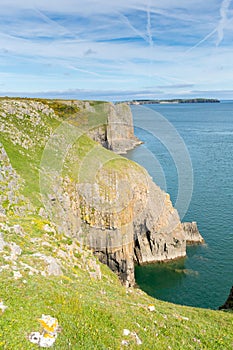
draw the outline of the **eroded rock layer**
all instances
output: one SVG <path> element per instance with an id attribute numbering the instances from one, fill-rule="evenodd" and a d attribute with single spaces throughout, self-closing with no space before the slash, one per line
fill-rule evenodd
<path id="1" fill-rule="evenodd" d="M 79 184 L 79 196 L 81 211 L 82 229 L 84 242 L 92 248 L 101 261 L 107 263 L 112 269 L 118 273 L 123 281 L 128 285 L 134 284 L 134 262 L 141 264 L 159 261 L 165 261 L 185 256 L 186 252 L 186 241 L 184 232 L 177 212 L 173 207 L 169 195 L 162 191 L 159 187 L 155 185 L 146 171 L 135 163 L 122 158 L 118 158 L 103 166 L 95 177 L 95 183 L 89 183 Z"/>

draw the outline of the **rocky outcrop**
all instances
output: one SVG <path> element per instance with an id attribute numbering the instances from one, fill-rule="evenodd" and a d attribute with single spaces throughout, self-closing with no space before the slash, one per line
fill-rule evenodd
<path id="1" fill-rule="evenodd" d="M 137 145 L 141 143 L 135 136 L 134 133 L 133 120 L 131 110 L 127 104 L 122 103 L 117 105 L 109 104 L 107 106 L 108 110 L 107 125 L 107 148 L 117 153 L 121 153 L 122 154 L 129 150 L 133 148 Z"/>
<path id="2" fill-rule="evenodd" d="M 219 309 L 220 310 L 233 310 L 233 286 L 232 286 L 229 296 L 224 304 L 225 305 L 220 306 Z"/>
<path id="3" fill-rule="evenodd" d="M 199 231 L 196 222 L 186 222 L 182 224 L 185 235 L 186 240 L 186 244 L 203 244 L 204 242 L 204 240 Z"/>
<path id="4" fill-rule="evenodd" d="M 134 132 L 133 120 L 131 110 L 129 106 L 125 103 L 114 104 L 112 103 L 98 103 L 95 107 L 88 105 L 88 101 L 82 108 L 84 108 L 83 112 L 88 123 L 83 125 L 82 126 L 89 137 L 95 141 L 101 144 L 102 146 L 119 154 L 123 154 L 127 151 L 142 143 L 142 142 L 135 137 Z M 80 123 L 80 114 L 76 118 L 77 122 L 79 119 L 79 125 L 83 123 L 83 115 Z M 80 102 L 77 106 L 81 107 Z"/>
<path id="5" fill-rule="evenodd" d="M 173 208 L 169 195 L 165 193 L 157 186 L 153 182 L 149 182 L 150 186 L 148 195 L 147 204 L 141 215 L 138 216 L 134 222 L 135 238 L 135 244 L 134 255 L 135 261 L 139 264 L 151 263 L 161 261 L 166 261 L 176 259 L 186 255 L 186 242 L 184 233 L 177 210 Z"/>
<path id="6" fill-rule="evenodd" d="M 184 232 L 177 212 L 173 207 L 169 195 L 156 186 L 146 171 L 135 163 L 120 157 L 105 164 L 95 176 L 95 183 L 80 183 L 78 187 L 82 225 L 82 242 L 92 248 L 96 256 L 118 274 L 123 282 L 127 285 L 134 285 L 134 262 L 142 264 L 175 259 L 186 255 L 186 242 Z"/>

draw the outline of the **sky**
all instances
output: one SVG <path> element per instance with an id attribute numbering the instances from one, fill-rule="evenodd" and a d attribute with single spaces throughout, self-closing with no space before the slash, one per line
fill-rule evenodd
<path id="1" fill-rule="evenodd" d="M 203 97 L 208 98 L 233 99 L 233 0 L 94 0 L 0 0 L 0 96 L 28 96 L 106 100 L 154 99 Z"/>

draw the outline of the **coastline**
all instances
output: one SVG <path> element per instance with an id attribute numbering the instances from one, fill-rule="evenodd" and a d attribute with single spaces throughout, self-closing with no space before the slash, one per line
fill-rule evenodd
<path id="1" fill-rule="evenodd" d="M 220 103 L 221 101 L 217 99 L 196 98 L 195 98 L 191 99 L 167 99 L 159 100 L 155 99 L 149 100 L 139 100 L 125 101 L 126 104 L 131 105 L 137 105 L 156 104 L 178 104 L 197 103 Z"/>

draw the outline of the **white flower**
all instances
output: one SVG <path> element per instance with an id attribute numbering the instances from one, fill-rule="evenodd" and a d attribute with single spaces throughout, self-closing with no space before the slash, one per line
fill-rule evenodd
<path id="1" fill-rule="evenodd" d="M 153 305 L 149 305 L 148 308 L 148 310 L 152 312 L 155 311 L 155 306 Z"/>
<path id="2" fill-rule="evenodd" d="M 21 271 L 13 271 L 14 278 L 15 280 L 19 279 L 23 277 L 21 273 L 19 272 Z"/>
<path id="3" fill-rule="evenodd" d="M 121 344 L 125 346 L 128 346 L 129 344 L 129 342 L 125 340 L 122 340 Z"/>
<path id="4" fill-rule="evenodd" d="M 123 335 L 126 336 L 130 335 L 131 331 L 130 333 L 130 330 L 126 329 L 123 330 Z"/>
<path id="5" fill-rule="evenodd" d="M 9 306 L 4 305 L 3 301 L 1 299 L 0 302 L 0 310 L 2 310 L 2 314 L 8 307 Z"/>

